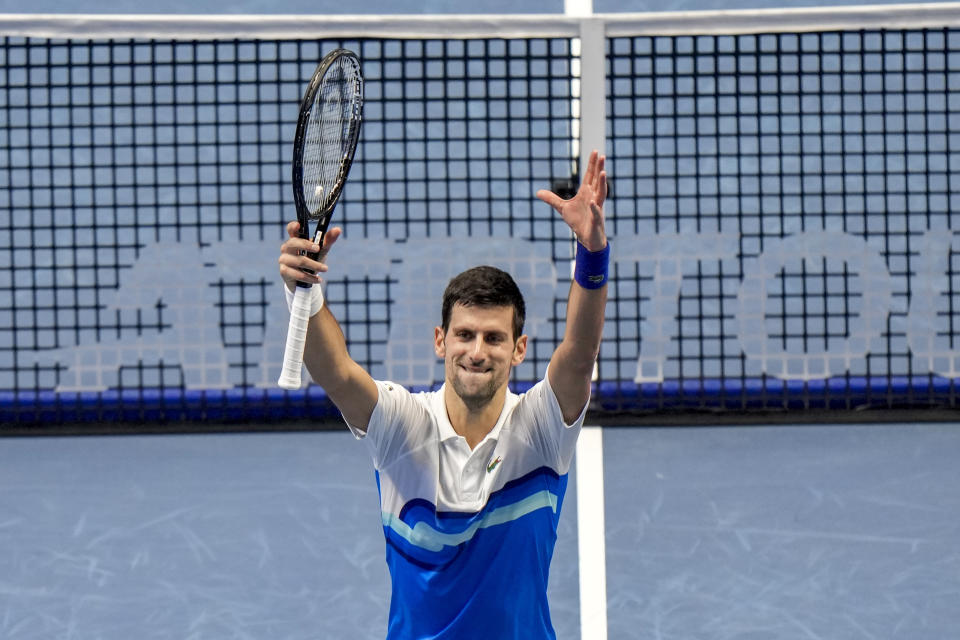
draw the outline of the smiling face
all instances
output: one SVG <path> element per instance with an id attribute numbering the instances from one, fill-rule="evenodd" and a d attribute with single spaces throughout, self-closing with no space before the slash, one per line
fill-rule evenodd
<path id="1" fill-rule="evenodd" d="M 440 327 L 435 328 L 435 353 L 445 361 L 445 379 L 469 410 L 476 411 L 482 409 L 505 390 L 512 367 L 521 363 L 525 356 L 527 336 L 513 337 L 514 309 L 509 306 L 467 306 L 457 303 L 452 308 L 447 329 Z"/>

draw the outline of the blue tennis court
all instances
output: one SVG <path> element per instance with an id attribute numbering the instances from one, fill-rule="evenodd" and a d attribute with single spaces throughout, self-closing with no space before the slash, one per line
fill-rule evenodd
<path id="1" fill-rule="evenodd" d="M 0 635 L 8 639 L 85 638 L 124 640 L 128 638 L 383 638 L 389 593 L 375 482 L 364 447 L 342 432 L 4 439 L 0 448 Z M 953 424 L 916 424 L 717 427 L 619 427 L 603 429 L 608 633 L 610 638 L 869 638 L 935 640 L 951 637 L 960 619 L 956 603 L 960 597 L 960 434 Z M 554 623 L 560 638 L 580 638 L 576 471 L 572 475 L 550 578 Z"/>

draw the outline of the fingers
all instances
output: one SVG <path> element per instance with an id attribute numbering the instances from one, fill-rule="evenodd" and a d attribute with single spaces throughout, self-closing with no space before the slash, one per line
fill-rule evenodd
<path id="1" fill-rule="evenodd" d="M 604 215 L 603 206 L 609 190 L 607 174 L 605 170 L 606 157 L 595 150 L 590 153 L 585 174 L 575 197 L 570 200 L 565 200 L 558 195 L 548 190 L 540 190 L 536 192 L 537 198 L 550 205 L 559 213 L 577 237 L 590 246 L 601 248 L 606 244 L 604 229 Z"/>
<path id="2" fill-rule="evenodd" d="M 598 157 L 599 155 L 597 150 L 592 150 L 589 156 L 588 163 L 583 178 L 582 184 L 592 185 L 597 173 L 597 169 Z"/>
<path id="3" fill-rule="evenodd" d="M 559 211 L 565 201 L 565 200 L 553 192 L 546 190 L 540 190 L 535 194 L 540 200 L 548 204 Z"/>
<path id="4" fill-rule="evenodd" d="M 291 289 L 297 280 L 311 285 L 321 282 L 321 274 L 327 271 L 329 267 L 321 262 L 313 260 L 298 252 L 292 254 L 284 251 L 280 256 L 278 260 L 280 266 L 279 268 L 281 276 Z"/>
<path id="5" fill-rule="evenodd" d="M 317 259 L 321 262 L 325 261 L 326 257 L 333 245 L 335 243 L 342 233 L 342 229 L 339 227 L 333 227 L 327 231 L 324 237 L 322 250 L 321 250 Z"/>
<path id="6" fill-rule="evenodd" d="M 298 256 L 305 253 L 315 253 L 319 251 L 319 247 L 310 239 L 301 238 L 297 235 L 294 235 L 281 245 L 281 253 L 285 254 Z"/>
<path id="7" fill-rule="evenodd" d="M 595 194 L 595 203 L 601 207 L 602 207 L 608 193 L 607 176 L 605 171 L 601 171 L 599 174 L 598 183 L 594 190 Z"/>
<path id="8" fill-rule="evenodd" d="M 328 271 L 329 267 L 324 262 L 325 258 L 333 245 L 342 234 L 342 228 L 334 227 L 327 232 L 324 238 L 322 251 L 312 240 L 299 237 L 299 224 L 295 221 L 289 223 L 286 227 L 289 237 L 281 247 L 281 253 L 278 261 L 281 275 L 289 287 L 293 287 L 296 281 L 312 284 L 320 283 L 322 274 Z M 314 254 L 313 259 L 309 254 Z"/>
<path id="9" fill-rule="evenodd" d="M 594 201 L 602 205 L 607 193 L 606 185 L 605 156 L 599 154 L 598 150 L 593 150 L 590 154 L 586 170 L 581 185 L 581 192 Z M 584 187 L 590 191 L 583 191 Z"/>

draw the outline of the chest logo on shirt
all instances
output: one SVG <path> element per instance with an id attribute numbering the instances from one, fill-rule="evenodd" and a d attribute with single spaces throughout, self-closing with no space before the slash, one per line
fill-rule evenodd
<path id="1" fill-rule="evenodd" d="M 498 455 L 486 468 L 487 473 L 493 472 L 503 459 Z"/>

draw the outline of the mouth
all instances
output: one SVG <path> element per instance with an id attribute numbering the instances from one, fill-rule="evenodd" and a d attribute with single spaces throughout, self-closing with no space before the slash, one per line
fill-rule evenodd
<path id="1" fill-rule="evenodd" d="M 477 375 L 487 373 L 492 370 L 487 367 L 475 367 L 467 365 L 460 365 L 460 368 L 467 373 Z"/>
<path id="2" fill-rule="evenodd" d="M 464 374 L 471 375 L 481 375 L 491 373 L 494 369 L 492 363 L 486 360 L 474 364 L 469 358 L 461 358 L 456 361 L 456 365 Z"/>

